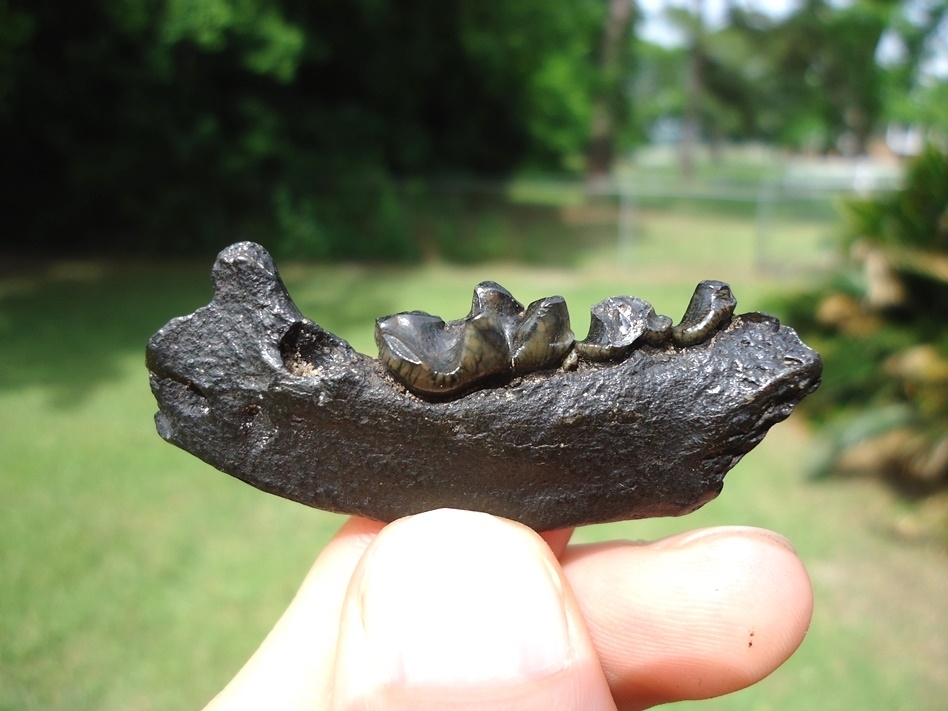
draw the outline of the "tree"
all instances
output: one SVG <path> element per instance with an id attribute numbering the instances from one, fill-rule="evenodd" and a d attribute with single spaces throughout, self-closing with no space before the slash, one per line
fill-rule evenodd
<path id="1" fill-rule="evenodd" d="M 879 43 L 899 4 L 898 0 L 861 0 L 841 6 L 822 0 L 806 0 L 798 11 L 766 31 L 773 70 L 781 80 L 772 97 L 786 116 L 776 133 L 779 140 L 798 145 L 809 145 L 824 149 L 835 147 L 852 154 L 865 154 L 872 133 L 878 127 L 883 111 L 884 71 L 875 60 Z"/>
<path id="2" fill-rule="evenodd" d="M 796 11 L 780 21 L 738 5 L 730 6 L 727 25 L 711 32 L 702 27 L 700 2 L 689 11 L 679 7 L 672 16 L 689 37 L 690 68 L 687 73 L 682 116 L 686 125 L 696 124 L 713 144 L 723 136 L 761 138 L 800 148 L 864 153 L 872 136 L 899 105 L 902 116 L 939 112 L 937 83 L 919 81 L 919 69 L 935 31 L 946 15 L 944 3 L 931 2 L 919 16 L 919 3 L 894 0 L 856 0 L 846 5 L 822 0 L 805 0 Z M 892 67 L 880 63 L 880 46 L 885 38 L 900 37 L 905 49 L 903 61 Z M 684 140 L 685 157 L 689 143 Z"/>
<path id="3" fill-rule="evenodd" d="M 894 15 L 887 31 L 890 51 L 886 61 L 886 74 L 884 88 L 884 119 L 908 125 L 915 125 L 948 133 L 948 81 L 944 75 L 939 75 L 929 70 L 929 64 L 933 62 L 940 41 L 942 51 L 946 49 L 945 40 L 948 35 L 948 4 L 937 0 L 921 0 L 920 2 L 904 3 Z"/>
<path id="4" fill-rule="evenodd" d="M 444 174 L 504 176 L 524 166 L 561 168 L 569 156 L 582 154 L 589 136 L 597 38 L 604 10 L 599 0 L 552 5 L 538 0 L 516 0 L 494 4 L 463 0 L 357 0 L 341 3 L 324 0 L 91 0 L 80 5 L 49 0 L 0 3 L 0 148 L 5 156 L 0 175 L 9 189 L 0 194 L 7 239 L 22 247 L 186 252 L 215 250 L 225 241 L 275 232 L 292 232 L 295 252 L 340 257 L 410 256 L 414 249 L 394 196 L 395 179 Z"/>
<path id="5" fill-rule="evenodd" d="M 825 287 L 791 301 L 791 317 L 801 328 L 809 330 L 825 362 L 826 381 L 820 393 L 807 403 L 811 413 L 826 421 L 827 469 L 841 464 L 854 449 L 861 455 L 849 459 L 895 483 L 900 490 L 916 495 L 948 490 L 948 288 L 948 154 L 931 147 L 909 163 L 903 188 L 889 195 L 845 202 L 845 238 L 841 250 L 853 261 L 831 279 Z"/>
<path id="6" fill-rule="evenodd" d="M 689 59 L 685 85 L 685 109 L 682 124 L 682 132 L 680 146 L 680 168 L 682 176 L 687 180 L 693 177 L 696 145 L 699 137 L 701 121 L 700 115 L 703 89 L 703 68 L 706 51 L 704 44 L 705 37 L 704 18 L 704 0 L 692 0 L 692 10 L 689 20 Z"/>
<path id="7" fill-rule="evenodd" d="M 634 7 L 631 0 L 609 0 L 609 6 L 604 25 L 599 54 L 600 74 L 592 111 L 592 120 L 587 155 L 587 177 L 594 182 L 602 181 L 610 177 L 618 132 L 627 112 L 627 102 L 625 88 L 630 67 L 631 32 L 634 16 Z"/>

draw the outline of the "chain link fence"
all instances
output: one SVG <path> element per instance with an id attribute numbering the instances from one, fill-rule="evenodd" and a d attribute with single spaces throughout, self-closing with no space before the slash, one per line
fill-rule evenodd
<path id="1" fill-rule="evenodd" d="M 424 191 L 400 191 L 407 202 L 412 232 L 424 256 L 455 261 L 505 260 L 567 266 L 598 261 L 631 266 L 662 265 L 672 261 L 710 266 L 723 260 L 742 263 L 762 273 L 802 272 L 830 268 L 839 257 L 837 236 L 842 227 L 840 206 L 846 200 L 897 188 L 902 174 L 898 165 L 866 161 L 794 161 L 768 168 L 752 178 L 702 177 L 683 182 L 670 170 L 651 170 L 645 165 L 597 186 L 579 181 L 532 179 L 503 183 L 444 181 L 427 184 Z"/>

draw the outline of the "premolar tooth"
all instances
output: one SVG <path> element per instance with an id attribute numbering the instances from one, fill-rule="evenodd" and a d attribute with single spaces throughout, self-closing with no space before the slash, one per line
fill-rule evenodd
<path id="1" fill-rule="evenodd" d="M 590 313 L 590 330 L 585 340 L 576 343 L 576 349 L 585 359 L 596 361 L 616 360 L 623 357 L 643 341 L 656 346 L 667 340 L 672 324 L 671 319 L 656 314 L 653 307 L 647 302 L 637 297 L 619 296 L 608 298 L 593 306 Z"/>
<path id="2" fill-rule="evenodd" d="M 707 280 L 699 283 L 680 323 L 672 329 L 672 341 L 679 346 L 688 346 L 700 343 L 706 340 L 730 320 L 737 303 L 727 283 L 714 280 Z"/>

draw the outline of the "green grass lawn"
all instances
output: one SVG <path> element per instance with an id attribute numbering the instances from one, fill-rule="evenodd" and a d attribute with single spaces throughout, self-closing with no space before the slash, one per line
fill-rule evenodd
<path id="1" fill-rule="evenodd" d="M 153 429 L 154 405 L 142 359 L 147 338 L 171 317 L 188 313 L 210 299 L 209 264 L 50 263 L 28 266 L 0 277 L 0 655 L 0 710 L 146 710 L 199 708 L 231 678 L 280 615 L 312 561 L 343 519 L 262 494 L 161 441 Z M 757 687 L 695 708 L 762 709 L 943 709 L 948 688 L 948 557 L 935 545 L 898 536 L 899 522 L 913 510 L 870 482 L 808 481 L 804 470 L 810 436 L 799 417 L 781 425 L 729 475 L 723 496 L 688 518 L 589 526 L 577 532 L 576 541 L 654 537 L 709 524 L 746 524 L 772 527 L 793 539 L 810 571 L 816 592 L 815 622 L 801 650 L 787 665 Z M 305 314 L 370 353 L 374 317 L 416 307 L 453 317 L 466 314 L 473 284 L 485 278 L 500 281 L 524 302 L 557 292 L 567 297 L 579 335 L 584 335 L 587 306 L 609 295 L 633 292 L 676 318 L 684 310 L 695 282 L 705 277 L 729 280 L 744 310 L 762 308 L 775 291 L 796 287 L 801 276 L 756 272 L 747 229 L 726 216 L 691 221 L 659 214 L 646 222 L 630 261 L 600 249 L 574 268 L 510 265 L 388 267 L 280 265 L 288 287 Z M 787 224 L 783 249 L 812 227 Z M 710 242 L 687 242 L 696 233 Z"/>

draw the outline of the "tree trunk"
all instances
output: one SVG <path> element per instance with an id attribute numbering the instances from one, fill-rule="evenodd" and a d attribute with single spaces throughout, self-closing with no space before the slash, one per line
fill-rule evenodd
<path id="1" fill-rule="evenodd" d="M 700 125 L 700 102 L 702 89 L 703 39 L 703 18 L 704 0 L 692 0 L 692 10 L 695 22 L 691 39 L 690 59 L 685 89 L 685 107 L 679 147 L 680 173 L 683 180 L 690 180 L 694 177 L 695 157 Z"/>
<path id="2" fill-rule="evenodd" d="M 590 139 L 587 149 L 587 175 L 590 183 L 603 183 L 608 181 L 611 174 L 615 151 L 615 134 L 618 122 L 617 117 L 623 98 L 623 83 L 626 73 L 627 48 L 633 16 L 633 6 L 631 0 L 609 0 L 609 8 L 606 16 L 600 55 L 600 70 L 602 81 L 593 105 Z"/>

